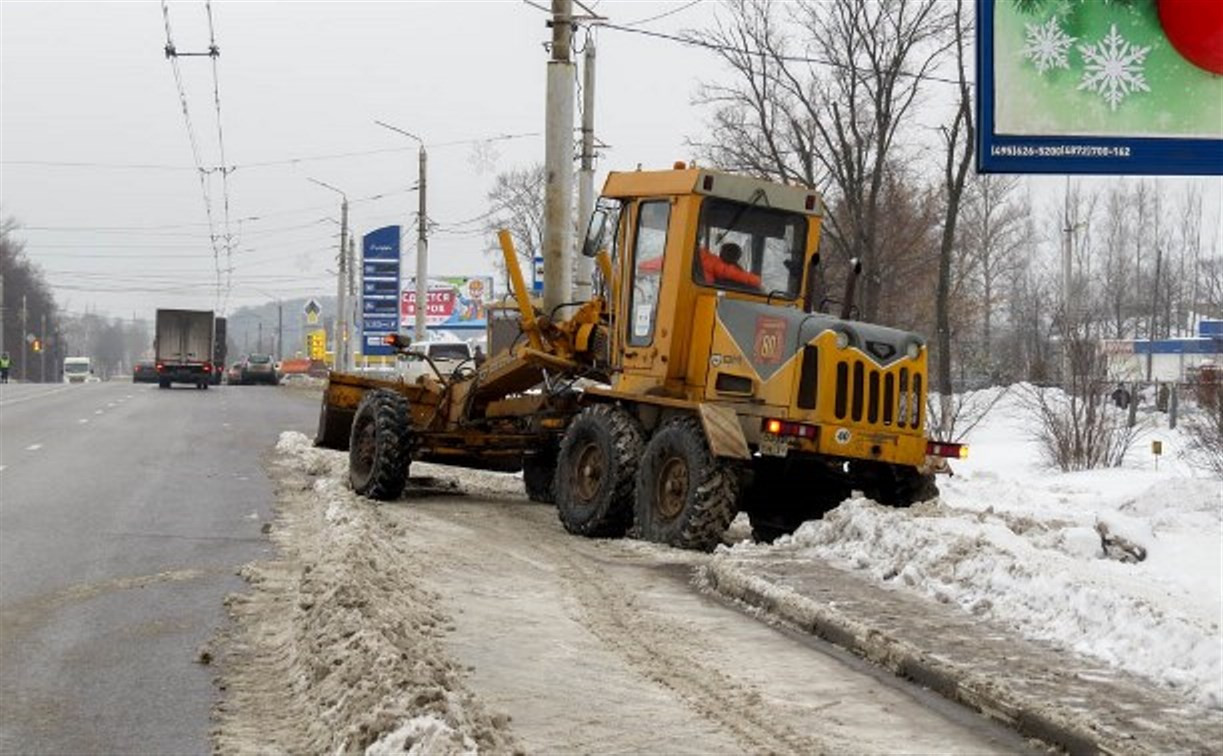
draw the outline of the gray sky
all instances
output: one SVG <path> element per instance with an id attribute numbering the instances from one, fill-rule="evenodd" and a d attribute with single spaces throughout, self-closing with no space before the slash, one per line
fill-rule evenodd
<path id="1" fill-rule="evenodd" d="M 415 212 L 416 144 L 373 123 L 378 118 L 418 134 L 430 145 L 429 214 L 442 228 L 487 212 L 486 194 L 497 172 L 543 160 L 546 13 L 518 1 L 497 2 L 213 2 L 226 164 L 240 166 L 229 177 L 231 227 L 243 233 L 234 261 L 230 309 L 280 296 L 334 293 L 334 249 L 339 196 L 306 181 L 309 175 L 343 189 L 353 199 L 386 193 L 386 198 L 352 204 L 353 224 L 359 233 L 390 223 L 408 223 Z M 5 162 L 0 190 L 3 214 L 18 219 L 29 256 L 43 266 L 61 304 L 76 313 L 89 308 L 117 315 L 147 317 L 156 306 L 213 307 L 215 274 L 204 203 L 170 62 L 164 57 L 165 29 L 159 2 L 0 3 L 0 151 Z M 598 38 L 598 136 L 607 145 L 597 183 L 607 168 L 662 167 L 688 156 L 682 140 L 700 130 L 700 115 L 688 105 L 698 72 L 707 73 L 714 60 L 706 53 L 631 35 L 603 31 Z M 220 165 L 210 59 L 179 57 L 184 89 L 203 164 Z M 485 237 L 438 231 L 430 241 L 431 271 L 439 275 L 490 272 Z M 170 3 L 172 37 L 180 53 L 207 49 L 208 28 L 204 2 Z M 683 3 L 603 1 L 597 9 L 622 24 L 680 8 Z M 696 6 L 649 24 L 666 32 L 698 24 L 709 9 Z M 20 160 L 168 166 L 161 168 L 60 167 L 12 164 Z M 263 167 L 249 164 L 375 150 L 399 151 Z M 215 222 L 222 228 L 223 198 L 219 175 L 209 180 Z M 534 133 L 538 136 L 481 143 L 488 136 Z M 414 246 L 409 244 L 404 267 L 414 266 Z"/>
<path id="2" fill-rule="evenodd" d="M 487 211 L 486 195 L 497 172 L 542 162 L 547 13 L 517 0 L 474 2 L 216 2 L 213 7 L 226 164 L 239 166 L 229 177 L 231 229 L 242 234 L 234 256 L 229 310 L 272 298 L 334 293 L 334 262 L 339 196 L 306 181 L 311 176 L 343 189 L 350 198 L 386 197 L 352 203 L 352 219 L 359 234 L 390 223 L 409 224 L 416 208 L 416 144 L 372 123 L 377 118 L 417 133 L 430 144 L 429 215 L 441 227 L 430 240 L 431 273 L 442 275 L 492 272 L 478 226 L 454 226 Z M 4 2 L 0 11 L 0 212 L 19 221 L 29 256 L 44 268 L 62 306 L 72 313 L 90 309 L 114 315 L 148 317 L 157 306 L 212 308 L 215 275 L 202 194 L 171 66 L 163 54 L 166 31 L 158 2 Z M 710 52 L 608 29 L 598 33 L 597 135 L 609 148 L 601 154 L 597 187 L 607 171 L 662 166 L 691 157 L 683 139 L 703 134 L 706 112 L 689 105 L 698 81 L 727 74 Z M 618 25 L 649 19 L 646 28 L 663 33 L 706 26 L 715 11 L 712 2 L 601 0 L 596 9 Z M 203 165 L 220 165 L 210 59 L 180 58 L 184 89 Z M 179 52 L 202 52 L 209 42 L 204 1 L 184 0 L 170 4 L 171 31 Z M 1198 179 L 1214 217 L 1206 233 L 1207 244 L 1219 237 L 1220 178 Z M 1062 178 L 1031 179 L 1038 202 L 1061 200 Z M 223 233 L 223 198 L 220 177 L 209 179 L 215 225 Z M 16 164 L 12 161 L 71 161 L 92 164 L 72 167 Z M 291 159 L 371 151 L 379 154 L 283 163 Z M 937 124 L 937 102 L 926 102 L 920 119 Z M 1159 179 L 1170 193 L 1179 193 L 1188 179 Z M 408 243 L 404 259 L 406 274 L 414 269 L 414 245 Z M 486 138 L 534 132 L 540 135 L 492 142 Z M 95 164 L 136 164 L 152 167 L 115 169 Z"/>

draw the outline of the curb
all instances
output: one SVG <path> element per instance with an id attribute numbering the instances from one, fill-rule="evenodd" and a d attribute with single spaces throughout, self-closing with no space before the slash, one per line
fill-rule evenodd
<path id="1" fill-rule="evenodd" d="M 1079 708 L 1059 706 L 1059 701 L 1027 696 L 1000 680 L 974 672 L 972 662 L 953 662 L 930 653 L 888 631 L 882 631 L 838 610 L 832 602 L 823 602 L 804 596 L 789 587 L 744 573 L 731 564 L 715 560 L 701 568 L 701 577 L 711 590 L 782 619 L 802 630 L 850 651 L 898 675 L 922 685 L 952 701 L 962 704 L 1028 737 L 1035 738 L 1072 754 L 1207 753 L 1214 751 L 1205 734 L 1200 738 L 1173 725 L 1178 734 L 1170 742 L 1166 737 L 1166 727 L 1158 727 L 1145 739 L 1142 718 L 1122 722 L 1108 716 L 1093 717 Z M 1022 657 L 1021 649 L 1016 650 L 1016 658 Z"/>

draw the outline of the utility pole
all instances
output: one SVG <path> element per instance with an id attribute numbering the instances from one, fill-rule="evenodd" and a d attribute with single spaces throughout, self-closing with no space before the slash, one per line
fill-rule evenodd
<path id="1" fill-rule="evenodd" d="M 341 224 L 337 278 L 337 302 L 333 341 L 333 370 L 347 370 L 346 352 L 347 342 L 347 325 L 346 292 L 347 286 L 346 243 L 348 236 L 348 200 L 345 192 L 331 185 L 313 178 L 307 178 L 312 182 L 337 193 L 342 196 L 341 213 Z"/>
<path id="2" fill-rule="evenodd" d="M 4 297 L 4 285 L 3 260 L 0 260 L 0 353 L 5 352 L 4 325 L 5 316 Z"/>
<path id="3" fill-rule="evenodd" d="M 427 173 L 427 154 L 423 141 L 419 148 L 418 183 L 418 230 L 416 280 L 416 303 L 414 329 L 414 338 L 419 342 L 427 339 L 427 308 L 428 278 L 427 252 L 428 246 L 427 231 L 428 225 L 426 207 Z"/>
<path id="4" fill-rule="evenodd" d="M 580 164 L 578 190 L 578 233 L 584 235 L 593 210 L 594 200 L 594 118 L 595 46 L 592 38 L 587 42 L 583 59 L 583 97 Z M 575 258 L 574 273 L 574 301 L 585 301 L 591 298 L 593 291 L 593 260 L 578 253 Z M 576 242 L 580 246 L 585 240 L 580 235 Z"/>
<path id="5" fill-rule="evenodd" d="M 1071 368 L 1070 351 L 1070 339 L 1072 331 L 1071 301 L 1070 294 L 1072 283 L 1072 243 L 1074 226 L 1070 218 L 1070 179 L 1067 175 L 1064 199 L 1064 218 L 1062 259 L 1061 294 L 1063 319 L 1062 340 L 1062 379 L 1063 387 L 1068 390 L 1071 388 L 1070 372 Z"/>
<path id="6" fill-rule="evenodd" d="M 46 382 L 46 373 L 45 360 L 47 347 L 46 332 L 46 315 L 44 311 L 41 316 L 40 321 L 40 333 L 39 337 L 40 341 L 39 360 L 40 364 L 39 371 L 40 382 Z"/>
<path id="7" fill-rule="evenodd" d="M 572 289 L 572 270 L 570 264 L 572 245 L 571 205 L 573 193 L 573 147 L 572 140 L 574 99 L 573 95 L 574 65 L 570 59 L 572 35 L 572 0 L 552 0 L 552 29 L 551 56 L 547 66 L 546 96 L 545 161 L 546 173 L 543 246 L 544 266 L 543 310 L 548 317 L 567 301 Z"/>
<path id="8" fill-rule="evenodd" d="M 357 341 L 357 327 L 358 319 L 362 317 L 360 306 L 361 300 L 357 295 L 357 258 L 355 248 L 355 235 L 350 231 L 348 239 L 348 303 L 349 311 L 347 319 L 350 326 L 351 335 L 345 347 L 345 371 L 351 371 L 355 363 L 355 355 L 353 346 Z"/>
<path id="9" fill-rule="evenodd" d="M 260 355 L 264 353 L 262 337 L 263 325 L 261 318 L 258 322 L 258 329 L 257 350 Z"/>
<path id="10" fill-rule="evenodd" d="M 27 378 L 28 348 L 29 344 L 27 338 L 27 298 L 24 293 L 21 299 L 20 322 L 21 367 L 21 379 L 24 383 Z"/>
<path id="11" fill-rule="evenodd" d="M 277 300 L 278 308 L 277 343 L 276 351 L 277 361 L 283 360 L 283 300 Z"/>
<path id="12" fill-rule="evenodd" d="M 428 252 L 427 219 L 427 151 L 424 141 L 416 134 L 376 119 L 375 124 L 396 132 L 415 140 L 419 144 L 418 161 L 418 171 L 417 252 L 415 282 L 415 297 L 414 340 L 423 341 L 427 339 Z"/>

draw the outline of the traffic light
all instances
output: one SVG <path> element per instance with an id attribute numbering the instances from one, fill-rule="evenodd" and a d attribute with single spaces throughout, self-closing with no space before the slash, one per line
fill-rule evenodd
<path id="1" fill-rule="evenodd" d="M 38 353 L 42 351 L 43 345 L 41 339 L 36 338 L 32 341 L 31 345 L 33 352 Z"/>

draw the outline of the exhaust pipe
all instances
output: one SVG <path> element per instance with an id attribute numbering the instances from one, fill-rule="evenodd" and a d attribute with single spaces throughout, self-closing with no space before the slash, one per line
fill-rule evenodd
<path id="1" fill-rule="evenodd" d="M 850 259 L 851 270 L 847 278 L 845 292 L 842 303 L 842 308 L 840 316 L 841 320 L 849 320 L 854 304 L 854 297 L 857 279 L 863 269 L 860 260 L 856 257 Z"/>

